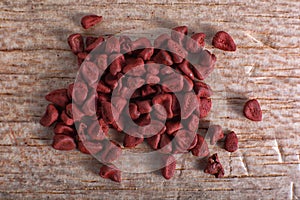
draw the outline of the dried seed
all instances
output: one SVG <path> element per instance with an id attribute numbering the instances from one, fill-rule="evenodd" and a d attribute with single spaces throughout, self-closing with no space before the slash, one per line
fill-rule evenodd
<path id="1" fill-rule="evenodd" d="M 141 144 L 144 140 L 144 138 L 140 138 L 136 137 L 126 134 L 125 135 L 123 142 L 124 147 L 126 147 L 130 148 L 135 147 L 139 144 Z"/>
<path id="2" fill-rule="evenodd" d="M 209 113 L 211 109 L 212 105 L 212 103 L 211 99 L 207 98 L 199 98 L 199 108 L 200 116 L 198 117 L 202 118 L 206 117 Z"/>
<path id="3" fill-rule="evenodd" d="M 52 124 L 56 122 L 59 116 L 58 110 L 56 108 L 53 104 L 49 104 L 46 109 L 46 112 L 45 113 L 40 120 L 40 124 L 43 126 L 48 127 L 52 125 Z"/>
<path id="4" fill-rule="evenodd" d="M 102 178 L 109 179 L 116 182 L 121 182 L 121 171 L 116 168 L 115 166 L 111 165 L 107 166 L 105 165 L 101 167 L 100 170 L 99 174 Z"/>
<path id="5" fill-rule="evenodd" d="M 61 134 L 66 135 L 73 136 L 75 132 L 73 128 L 69 126 L 68 126 L 62 122 L 58 122 L 55 126 L 54 131 L 55 134 Z"/>
<path id="6" fill-rule="evenodd" d="M 58 89 L 56 90 L 55 90 L 46 95 L 45 98 L 48 101 L 54 103 L 54 104 L 59 106 L 63 108 L 69 103 L 69 99 L 67 93 L 67 89 Z"/>
<path id="7" fill-rule="evenodd" d="M 215 175 L 216 178 L 222 178 L 224 175 L 224 170 L 220 162 L 217 154 L 214 154 L 208 158 L 208 163 L 206 169 L 205 168 L 204 172 L 212 175 Z"/>
<path id="8" fill-rule="evenodd" d="M 171 140 L 168 134 L 162 134 L 160 139 L 159 146 L 160 150 L 159 151 L 166 154 L 169 153 L 173 152 L 172 151 L 172 145 Z"/>
<path id="9" fill-rule="evenodd" d="M 147 142 L 152 149 L 156 150 L 158 149 L 161 136 L 160 134 L 156 134 L 156 135 L 147 138 Z"/>
<path id="10" fill-rule="evenodd" d="M 72 126 L 74 124 L 74 120 L 68 116 L 65 110 L 63 111 L 62 112 L 60 116 L 60 117 L 64 124 L 69 125 L 67 126 Z"/>
<path id="11" fill-rule="evenodd" d="M 72 150 L 76 148 L 76 145 L 74 139 L 72 137 L 65 135 L 55 135 L 53 139 L 53 143 L 52 145 L 54 149 L 59 150 Z"/>
<path id="12" fill-rule="evenodd" d="M 70 47 L 72 52 L 75 54 L 77 54 L 84 51 L 84 45 L 83 38 L 81 34 L 75 33 L 77 34 L 73 34 L 68 37 L 68 43 Z"/>
<path id="13" fill-rule="evenodd" d="M 210 143 L 211 145 L 215 145 L 218 141 L 224 138 L 224 134 L 221 126 L 219 125 L 211 125 L 209 128 L 207 133 L 209 138 L 210 138 Z"/>
<path id="14" fill-rule="evenodd" d="M 166 117 L 170 119 L 173 118 L 172 105 L 172 95 L 168 94 L 159 94 L 161 95 L 156 95 L 152 100 L 152 105 L 159 104 L 162 106 L 156 106 L 155 109 L 159 114 L 164 114 L 166 111 L 167 115 L 168 116 Z M 164 110 L 160 110 L 163 108 L 164 108 Z"/>
<path id="15" fill-rule="evenodd" d="M 84 16 L 81 20 L 81 24 L 84 29 L 88 29 L 93 26 L 102 21 L 102 16 L 94 15 L 88 15 Z"/>
<path id="16" fill-rule="evenodd" d="M 186 26 L 181 26 L 173 28 L 171 33 L 171 37 L 173 40 L 181 45 L 184 43 L 184 40 L 188 32 L 188 27 Z"/>
<path id="17" fill-rule="evenodd" d="M 176 160 L 174 156 L 170 155 L 165 155 L 167 156 L 163 156 L 162 161 L 162 162 L 165 167 L 164 166 L 161 170 L 161 172 L 164 177 L 164 178 L 168 180 L 174 176 L 176 167 Z"/>
<path id="18" fill-rule="evenodd" d="M 220 31 L 215 34 L 215 35 L 212 42 L 212 45 L 217 48 L 226 51 L 235 51 L 236 49 L 236 45 L 234 41 L 230 35 L 224 31 Z"/>
<path id="19" fill-rule="evenodd" d="M 89 39 L 87 37 L 86 41 L 86 46 L 85 50 L 86 52 L 90 52 L 96 48 L 97 48 L 101 45 L 102 45 L 105 39 L 101 36 L 97 37 L 99 38 L 93 39 L 95 38 L 87 40 Z"/>
<path id="20" fill-rule="evenodd" d="M 198 137 L 196 146 L 192 149 L 191 150 L 191 151 L 194 156 L 203 157 L 207 156 L 209 153 L 208 145 L 207 144 L 203 137 L 201 135 L 197 134 L 197 138 Z"/>
<path id="21" fill-rule="evenodd" d="M 197 33 L 193 35 L 192 34 L 191 38 L 187 38 L 187 40 L 185 44 L 185 46 L 186 50 L 192 53 L 198 53 L 203 49 L 205 45 L 205 40 L 204 42 L 206 35 L 203 33 Z"/>
<path id="22" fill-rule="evenodd" d="M 236 134 L 234 134 L 236 133 L 232 131 L 231 133 L 230 131 L 230 133 L 226 135 L 225 141 L 224 144 L 225 142 L 224 148 L 225 146 L 225 150 L 227 150 L 229 152 L 235 152 L 238 148 L 238 139 Z"/>
<path id="23" fill-rule="evenodd" d="M 259 102 L 255 99 L 254 99 L 247 101 L 244 106 L 244 113 L 245 117 L 246 117 L 251 120 L 254 121 L 262 121 L 262 113 Z"/>

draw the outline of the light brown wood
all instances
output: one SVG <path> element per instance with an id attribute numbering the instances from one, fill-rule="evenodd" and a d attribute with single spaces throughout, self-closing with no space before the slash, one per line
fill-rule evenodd
<path id="1" fill-rule="evenodd" d="M 300 195 L 300 81 L 300 4 L 298 0 L 276 1 L 240 1 L 239 3 L 228 0 L 223 1 L 171 0 L 156 0 L 128 1 L 124 0 L 102 1 L 49 1 L 1 0 L 0 5 L 0 154 L 0 199 L 123 199 L 298 199 Z M 92 157 L 75 151 L 67 152 L 60 152 L 51 148 L 51 129 L 41 127 L 38 122 L 47 104 L 43 96 L 50 90 L 65 87 L 74 80 L 76 73 L 76 59 L 69 50 L 66 40 L 69 34 L 77 32 L 87 35 L 113 34 L 132 29 L 147 29 L 156 27 L 171 28 L 177 25 L 187 25 L 192 32 L 205 32 L 207 36 L 207 48 L 217 55 L 218 60 L 215 72 L 206 80 L 214 90 L 212 111 L 202 126 L 207 127 L 210 121 L 238 134 L 240 149 L 234 153 L 229 153 L 219 147 L 214 147 L 210 152 L 217 152 L 225 169 L 225 178 L 217 179 L 202 172 L 198 158 L 187 155 L 178 161 L 175 177 L 167 182 L 158 172 L 140 174 L 122 173 L 123 182 L 119 184 L 100 178 L 97 174 L 101 165 Z M 219 30 L 225 30 L 233 36 L 238 48 L 237 52 L 229 53 L 214 49 L 210 45 L 213 35 Z M 242 114 L 243 103 L 249 98 L 256 98 L 260 101 L 263 111 L 263 121 L 258 123 L 247 120 Z M 104 16 L 104 22 L 89 30 L 83 30 L 80 26 L 80 18 L 86 13 L 94 13 Z M 139 150 L 144 150 L 142 145 Z"/>

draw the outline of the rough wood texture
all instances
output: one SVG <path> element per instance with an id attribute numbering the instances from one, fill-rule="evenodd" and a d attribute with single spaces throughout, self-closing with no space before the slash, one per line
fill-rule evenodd
<path id="1" fill-rule="evenodd" d="M 299 0 L 275 1 L 268 0 L 260 1 L 251 1 L 243 0 L 238 3 L 230 0 L 221 1 L 173 0 L 147 0 L 137 1 L 117 0 L 107 1 L 19 0 L 1 0 L 0 5 L 0 138 L 0 199 L 40 199 L 44 198 L 59 199 L 164 199 L 298 199 L 300 195 L 300 137 L 299 133 L 300 127 L 300 17 L 299 13 L 300 5 Z M 146 30 L 152 27 L 170 28 L 180 24 L 188 25 L 192 31 L 202 31 L 208 34 L 207 44 L 217 30 L 224 30 L 230 33 L 236 41 L 238 48 L 236 53 L 225 53 L 207 46 L 218 56 L 217 70 L 207 80 L 214 90 L 212 112 L 207 119 L 228 129 L 235 130 L 240 140 L 240 150 L 231 154 L 218 147 L 214 147 L 210 152 L 218 152 L 226 171 L 225 178 L 217 179 L 201 172 L 198 159 L 186 155 L 178 164 L 175 177 L 168 182 L 158 173 L 135 174 L 125 173 L 121 184 L 102 179 L 97 175 L 100 164 L 93 158 L 75 151 L 69 152 L 58 152 L 50 147 L 52 135 L 51 130 L 42 127 L 37 123 L 47 104 L 43 97 L 48 91 L 65 86 L 72 81 L 76 73 L 76 60 L 69 50 L 66 41 L 69 34 L 79 32 L 86 35 L 97 34 L 112 34 L 133 28 Z M 242 106 L 247 98 L 256 98 L 260 101 L 263 111 L 263 122 L 257 123 L 249 121 L 242 116 Z M 86 13 L 94 13 L 104 16 L 104 23 L 88 31 L 81 29 L 79 19 Z"/>

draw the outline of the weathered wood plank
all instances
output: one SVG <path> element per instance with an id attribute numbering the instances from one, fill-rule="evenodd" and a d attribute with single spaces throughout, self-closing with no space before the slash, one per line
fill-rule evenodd
<path id="1" fill-rule="evenodd" d="M 300 117 L 300 53 L 300 4 L 298 0 L 279 1 L 243 1 L 237 2 L 230 0 L 221 1 L 173 0 L 120 0 L 102 1 L 98 0 L 84 1 L 52 1 L 2 0 L 0 4 L 0 161 L 0 199 L 39 199 L 43 198 L 60 199 L 151 199 L 298 199 L 300 195 L 299 179 L 300 149 L 299 143 Z M 93 157 L 74 151 L 62 153 L 51 148 L 52 138 L 51 129 L 41 127 L 38 123 L 47 103 L 44 97 L 50 90 L 67 86 L 75 78 L 77 65 L 75 57 L 70 53 L 66 40 L 69 34 L 79 32 L 88 35 L 113 34 L 128 30 L 144 29 L 147 34 L 149 29 L 159 27 L 170 28 L 182 24 L 190 26 L 190 32 L 201 31 L 207 33 L 206 46 L 217 55 L 218 61 L 215 72 L 206 80 L 214 90 L 212 111 L 201 125 L 205 129 L 210 123 L 219 124 L 227 130 L 233 130 L 238 134 L 240 149 L 234 153 L 229 153 L 217 146 L 210 148 L 211 152 L 218 152 L 225 169 L 225 179 L 216 179 L 202 172 L 198 159 L 186 154 L 178 163 L 175 177 L 169 181 L 164 180 L 158 172 L 141 174 L 123 173 L 123 182 L 118 184 L 102 179 L 97 175 L 100 165 Z M 234 53 L 226 53 L 212 48 L 210 44 L 214 33 L 221 29 L 229 32 L 234 37 L 239 49 Z M 242 107 L 247 98 L 258 98 L 262 106 L 264 117 L 263 122 L 257 123 L 245 119 L 242 114 Z M 89 30 L 83 30 L 80 26 L 79 20 L 85 13 L 96 13 L 104 16 L 104 22 Z M 140 145 L 136 151 L 146 151 L 146 146 Z"/>

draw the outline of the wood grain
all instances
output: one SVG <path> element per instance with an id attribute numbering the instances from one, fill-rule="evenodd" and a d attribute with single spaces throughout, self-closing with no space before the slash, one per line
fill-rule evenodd
<path id="1" fill-rule="evenodd" d="M 300 163 L 300 66 L 300 4 L 298 0 L 276 1 L 241 1 L 237 2 L 230 0 L 221 1 L 173 0 L 138 0 L 82 1 L 18 0 L 14 1 L 2 0 L 0 4 L 0 115 L 0 199 L 188 199 L 298 199 L 300 195 L 299 169 Z M 169 181 L 164 180 L 159 172 L 137 174 L 131 173 L 123 173 L 123 182 L 119 184 L 100 178 L 97 174 L 101 165 L 93 158 L 75 151 L 69 152 L 60 152 L 50 148 L 52 135 L 51 130 L 40 126 L 38 122 L 47 104 L 44 97 L 50 90 L 65 87 L 74 80 L 76 73 L 76 59 L 69 50 L 66 40 L 69 34 L 77 32 L 87 35 L 113 34 L 132 29 L 147 30 L 158 27 L 171 28 L 177 25 L 188 25 L 191 32 L 205 32 L 207 36 L 207 48 L 217 55 L 218 61 L 215 72 L 206 80 L 214 90 L 212 111 L 201 127 L 205 128 L 211 123 L 219 124 L 228 130 L 234 130 L 238 135 L 240 142 L 240 149 L 234 153 L 228 153 L 218 146 L 211 148 L 211 152 L 217 152 L 225 169 L 225 178 L 217 179 L 201 172 L 200 160 L 187 154 L 178 161 L 175 177 Z M 210 45 L 212 37 L 219 30 L 225 30 L 232 35 L 239 49 L 233 54 L 214 49 Z M 263 111 L 263 122 L 255 123 L 244 118 L 241 113 L 243 105 L 247 98 L 256 98 L 260 101 Z M 83 30 L 80 26 L 80 18 L 86 13 L 94 13 L 104 16 L 104 22 L 89 30 Z M 143 151 L 143 144 L 138 150 Z"/>

